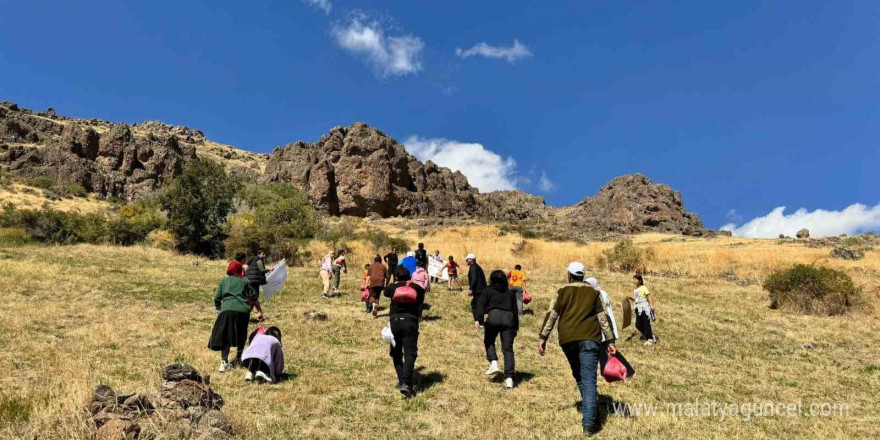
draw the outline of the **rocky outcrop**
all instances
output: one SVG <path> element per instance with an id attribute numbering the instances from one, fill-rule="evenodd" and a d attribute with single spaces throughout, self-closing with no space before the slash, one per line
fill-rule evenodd
<path id="1" fill-rule="evenodd" d="M 183 364 L 167 365 L 163 370 L 164 383 L 161 388 L 161 394 L 151 393 L 119 394 L 107 385 L 98 385 L 87 407 L 95 427 L 95 438 L 103 440 L 127 440 L 161 438 L 184 439 L 233 439 L 234 429 L 222 411 L 223 401 L 209 386 L 209 378 L 204 378 L 191 366 Z"/>
<path id="2" fill-rule="evenodd" d="M 250 167 L 256 176 L 262 168 L 251 153 L 237 154 L 235 149 L 208 142 L 200 130 L 172 126 L 153 121 L 139 125 L 115 124 L 94 119 L 87 120 L 58 116 L 53 110 L 37 113 L 19 108 L 15 103 L 1 102 L 0 107 L 0 166 L 14 174 L 26 178 L 49 178 L 57 184 L 72 183 L 78 184 L 88 191 L 107 197 L 116 197 L 132 200 L 148 195 L 181 174 L 187 164 L 200 155 L 214 159 L 225 154 L 229 163 L 235 163 L 235 167 L 228 168 Z M 249 166 L 247 160 L 255 161 Z"/>
<path id="3" fill-rule="evenodd" d="M 557 215 L 560 224 L 573 230 L 591 232 L 597 234 L 630 234 L 646 232 L 677 233 L 687 235 L 703 235 L 708 232 L 703 227 L 699 216 L 685 210 L 680 193 L 665 185 L 652 183 L 646 176 L 639 174 L 631 174 L 614 178 L 594 196 L 585 199 L 573 206 L 561 208 Z"/>
<path id="4" fill-rule="evenodd" d="M 269 158 L 261 182 L 286 182 L 300 187 L 308 196 L 316 208 L 331 215 L 369 216 L 376 215 L 381 217 L 430 215 L 445 216 L 474 215 L 478 191 L 469 185 L 464 175 L 438 166 L 432 162 L 422 163 L 406 152 L 403 146 L 382 132 L 363 123 L 356 123 L 349 127 L 336 127 L 315 143 L 296 142 L 276 149 Z"/>

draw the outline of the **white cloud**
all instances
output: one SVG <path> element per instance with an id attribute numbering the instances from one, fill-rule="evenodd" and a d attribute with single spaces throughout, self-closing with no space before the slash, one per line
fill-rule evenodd
<path id="1" fill-rule="evenodd" d="M 325 14 L 329 15 L 332 8 L 332 4 L 330 0 L 302 0 L 303 2 L 321 10 L 325 12 Z"/>
<path id="2" fill-rule="evenodd" d="M 361 56 L 377 75 L 383 77 L 413 74 L 422 70 L 421 57 L 424 44 L 420 38 L 413 36 L 398 36 L 392 37 L 386 36 L 383 26 L 378 21 L 370 21 L 365 14 L 355 14 L 342 25 L 334 26 L 332 31 L 338 45 L 348 51 Z"/>
<path id="3" fill-rule="evenodd" d="M 735 209 L 730 209 L 725 216 L 728 222 L 733 223 L 733 224 L 741 222 L 743 219 L 741 215 L 739 215 Z"/>
<path id="4" fill-rule="evenodd" d="M 538 182 L 538 186 L 541 191 L 545 193 L 549 192 L 555 189 L 556 185 L 547 177 L 546 173 L 542 169 L 541 175 Z"/>
<path id="5" fill-rule="evenodd" d="M 417 136 L 410 136 L 404 143 L 406 150 L 423 162 L 430 160 L 440 166 L 447 167 L 455 171 L 460 171 L 467 177 L 470 184 L 480 189 L 481 193 L 499 190 L 517 190 L 516 163 L 512 157 L 503 158 L 499 155 L 485 148 L 481 143 L 464 143 L 443 138 L 421 138 Z"/>
<path id="6" fill-rule="evenodd" d="M 510 64 L 524 58 L 530 57 L 532 54 L 527 47 L 515 39 L 513 45 L 509 47 L 499 46 L 492 46 L 484 42 L 481 42 L 466 50 L 459 48 L 456 49 L 456 55 L 462 58 L 467 58 L 473 56 L 481 56 L 489 58 L 502 59 L 506 59 Z"/>
<path id="7" fill-rule="evenodd" d="M 829 211 L 820 209 L 810 212 L 803 208 L 789 215 L 784 214 L 785 207 L 778 207 L 765 216 L 756 218 L 740 226 L 733 223 L 726 224 L 720 229 L 730 231 L 736 236 L 755 238 L 773 238 L 781 234 L 793 236 L 802 228 L 806 228 L 810 231 L 810 235 L 815 237 L 834 236 L 842 234 L 855 234 L 869 231 L 880 230 L 880 203 L 872 208 L 862 204 L 853 204 L 840 211 Z"/>

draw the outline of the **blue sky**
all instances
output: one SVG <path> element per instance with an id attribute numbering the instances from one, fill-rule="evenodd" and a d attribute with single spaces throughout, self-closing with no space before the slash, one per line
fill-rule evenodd
<path id="1" fill-rule="evenodd" d="M 880 229 L 880 147 L 880 3 L 872 1 L 730 2 L 683 1 L 617 2 L 441 2 L 312 0 L 231 2 L 37 2 L 3 1 L 0 19 L 0 97 L 37 110 L 53 106 L 60 114 L 132 122 L 156 119 L 203 129 L 210 139 L 261 153 L 296 140 L 316 140 L 332 126 L 364 121 L 407 143 L 418 156 L 462 168 L 484 187 L 517 188 L 544 195 L 552 205 L 572 204 L 595 192 L 614 176 L 639 171 L 682 192 L 686 208 L 700 214 L 709 228 L 737 222 L 743 235 L 773 235 L 804 225 L 828 229 L 827 234 Z M 865 205 L 860 212 L 843 211 L 857 202 Z M 772 217 L 781 205 L 788 211 Z"/>

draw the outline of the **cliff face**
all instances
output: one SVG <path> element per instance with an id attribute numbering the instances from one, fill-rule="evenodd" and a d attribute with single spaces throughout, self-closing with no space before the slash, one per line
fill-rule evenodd
<path id="1" fill-rule="evenodd" d="M 261 182 L 286 182 L 299 186 L 306 192 L 317 208 L 332 215 L 370 216 L 468 216 L 473 215 L 478 191 L 471 187 L 463 174 L 439 167 L 432 162 L 422 163 L 406 152 L 403 146 L 379 130 L 362 123 L 356 123 L 347 128 L 336 127 L 315 143 L 296 142 L 276 149 L 269 157 Z"/>
<path id="2" fill-rule="evenodd" d="M 263 182 L 283 182 L 302 188 L 317 209 L 331 215 L 395 217 L 461 218 L 514 223 L 525 222 L 576 237 L 655 231 L 696 235 L 706 233 L 698 216 L 685 210 L 680 193 L 665 185 L 655 184 L 640 173 L 614 178 L 596 194 L 573 206 L 555 208 L 546 206 L 543 198 L 518 191 L 482 193 L 470 186 L 466 176 L 430 162 L 422 163 L 386 134 L 363 123 L 334 128 L 314 143 L 297 142 L 275 149 L 271 155 L 254 154 L 209 141 L 201 131 L 152 121 L 141 124 L 116 124 L 95 119 L 77 119 L 56 115 L 53 109 L 38 113 L 18 108 L 14 103 L 0 101 L 0 167 L 22 177 L 47 177 L 58 183 L 73 182 L 94 193 L 133 200 L 151 193 L 181 174 L 187 164 L 198 157 L 209 158 L 222 164 L 232 173 L 245 175 Z"/>

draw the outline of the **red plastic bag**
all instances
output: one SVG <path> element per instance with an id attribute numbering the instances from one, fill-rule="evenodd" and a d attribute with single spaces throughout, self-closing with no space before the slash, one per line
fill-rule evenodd
<path id="1" fill-rule="evenodd" d="M 361 301 L 364 302 L 368 301 L 370 297 L 370 293 L 368 288 L 365 286 L 361 286 L 362 295 L 361 296 Z"/>
<path id="2" fill-rule="evenodd" d="M 614 382 L 624 380 L 628 377 L 628 372 L 626 366 L 615 356 L 608 357 L 608 359 L 602 372 L 602 375 L 607 382 Z"/>
<path id="3" fill-rule="evenodd" d="M 417 293 L 411 286 L 411 282 L 407 282 L 406 285 L 400 286 L 396 288 L 393 295 L 392 300 L 401 303 L 408 304 L 412 304 L 417 302 Z"/>
<path id="4" fill-rule="evenodd" d="M 523 304 L 529 304 L 532 300 L 532 296 L 526 291 L 524 291 L 523 294 Z"/>

